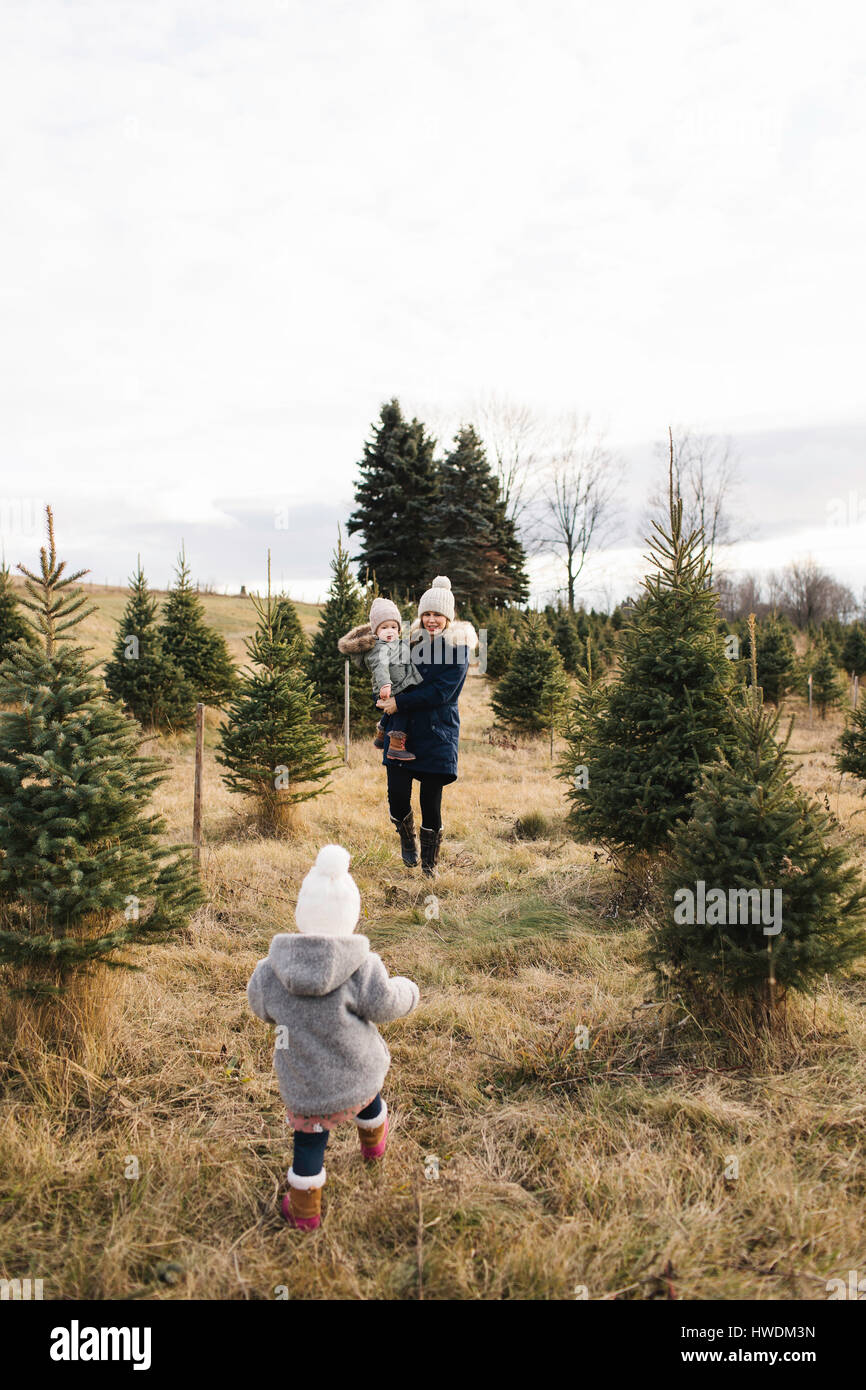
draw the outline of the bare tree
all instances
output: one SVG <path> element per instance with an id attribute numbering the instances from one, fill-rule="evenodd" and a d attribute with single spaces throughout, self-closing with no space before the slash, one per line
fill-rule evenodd
<path id="1" fill-rule="evenodd" d="M 607 446 L 602 435 L 592 431 L 589 417 L 572 414 L 563 418 L 557 431 L 549 463 L 540 487 L 538 500 L 539 550 L 558 556 L 566 568 L 568 610 L 574 611 L 576 585 L 591 549 L 600 549 L 611 543 L 619 516 L 617 489 L 623 473 L 623 463 Z"/>
<path id="2" fill-rule="evenodd" d="M 683 526 L 685 533 L 702 528 L 710 561 L 711 578 L 717 550 L 735 539 L 746 539 L 746 530 L 731 509 L 741 480 L 740 463 L 731 438 L 701 433 L 680 424 L 673 431 L 674 486 L 683 503 Z M 667 476 L 670 459 L 670 445 L 657 445 L 656 455 L 664 464 L 665 486 L 657 488 L 648 499 L 652 517 L 664 514 L 668 504 Z"/>
<path id="3" fill-rule="evenodd" d="M 819 624 L 828 618 L 837 618 L 845 623 L 857 612 L 857 600 L 849 587 L 841 583 L 819 567 L 813 558 L 809 556 L 795 561 L 786 567 L 782 577 L 784 586 L 783 606 L 798 627 L 803 628 L 810 623 Z"/>
<path id="4" fill-rule="evenodd" d="M 492 394 L 480 399 L 472 412 L 499 481 L 501 498 L 505 501 L 507 514 L 522 531 L 531 529 L 530 515 L 533 505 L 532 478 L 539 465 L 544 444 L 545 427 L 530 407 L 503 396 Z"/>

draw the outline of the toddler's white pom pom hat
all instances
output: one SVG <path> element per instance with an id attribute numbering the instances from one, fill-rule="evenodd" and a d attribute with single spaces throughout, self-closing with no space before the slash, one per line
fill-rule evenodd
<path id="1" fill-rule="evenodd" d="M 302 883 L 295 911 L 296 922 L 300 933 L 327 936 L 342 936 L 352 934 L 359 919 L 361 904 L 358 887 L 349 873 L 350 855 L 346 848 L 333 844 L 322 848 Z"/>
<path id="2" fill-rule="evenodd" d="M 444 576 L 438 576 L 433 579 L 430 589 L 423 594 L 418 604 L 418 613 L 419 619 L 425 612 L 436 612 L 446 617 L 449 621 L 453 621 L 455 612 L 455 602 L 451 587 L 451 582 L 449 578 Z"/>

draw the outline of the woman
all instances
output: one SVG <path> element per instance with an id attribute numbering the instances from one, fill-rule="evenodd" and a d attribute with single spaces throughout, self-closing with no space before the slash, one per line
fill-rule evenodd
<path id="1" fill-rule="evenodd" d="M 409 737 L 415 758 L 413 762 L 388 761 L 388 734 L 383 751 L 390 816 L 400 835 L 403 863 L 412 868 L 419 862 L 411 800 L 412 780 L 419 782 L 421 815 L 420 840 L 422 869 L 425 875 L 435 877 L 442 835 L 441 802 L 443 787 L 457 780 L 460 719 L 457 702 L 468 671 L 469 659 L 478 641 L 472 623 L 454 621 L 455 604 L 449 578 L 438 575 L 419 601 L 417 620 L 412 624 L 410 640 L 422 682 L 376 703 L 386 714 L 401 713 L 410 714 Z"/>

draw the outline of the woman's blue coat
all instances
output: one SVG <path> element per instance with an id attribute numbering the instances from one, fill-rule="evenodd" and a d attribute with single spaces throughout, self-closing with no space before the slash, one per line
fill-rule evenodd
<path id="1" fill-rule="evenodd" d="M 435 773 L 453 780 L 457 777 L 460 722 L 458 699 L 468 672 L 469 661 L 476 639 L 470 624 L 459 624 L 454 631 L 424 643 L 423 654 L 432 658 L 416 665 L 424 681 L 395 695 L 397 709 L 411 716 L 406 747 L 415 754 L 415 761 L 398 764 L 391 762 L 387 766 L 401 766 L 411 773 Z M 387 762 L 388 737 L 386 733 L 383 762 Z"/>

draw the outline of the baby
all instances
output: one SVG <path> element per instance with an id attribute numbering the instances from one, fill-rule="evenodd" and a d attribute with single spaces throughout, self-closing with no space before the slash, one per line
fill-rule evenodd
<path id="1" fill-rule="evenodd" d="M 278 933 L 271 942 L 268 957 L 258 963 L 246 989 L 250 1006 L 256 1017 L 277 1025 L 274 1062 L 288 1121 L 294 1132 L 293 1158 L 281 1212 L 293 1228 L 310 1231 L 320 1226 L 322 1189 L 326 1180 L 324 1156 L 331 1129 L 344 1122 L 354 1122 L 358 1130 L 362 1157 L 366 1162 L 381 1159 L 387 1149 L 388 1108 L 380 1092 L 390 1064 L 390 1051 L 374 1025 L 402 1018 L 414 1010 L 419 1000 L 418 985 L 404 977 L 391 977 L 366 936 L 355 934 L 361 907 L 359 890 L 349 871 L 350 855 L 341 845 L 323 846 L 301 886 L 295 912 L 298 933 Z"/>
<path id="2" fill-rule="evenodd" d="M 338 646 L 341 653 L 359 664 L 363 660 L 371 673 L 374 698 L 385 699 L 421 682 L 423 678 L 411 659 L 408 643 L 402 639 L 402 621 L 397 606 L 389 599 L 378 597 L 372 603 L 368 623 L 356 627 L 339 639 Z M 387 716 L 383 715 L 378 725 L 374 742 L 377 747 L 384 747 L 384 733 L 389 735 L 387 759 L 397 761 L 415 761 L 415 755 L 407 749 L 408 715 L 397 712 Z"/>

